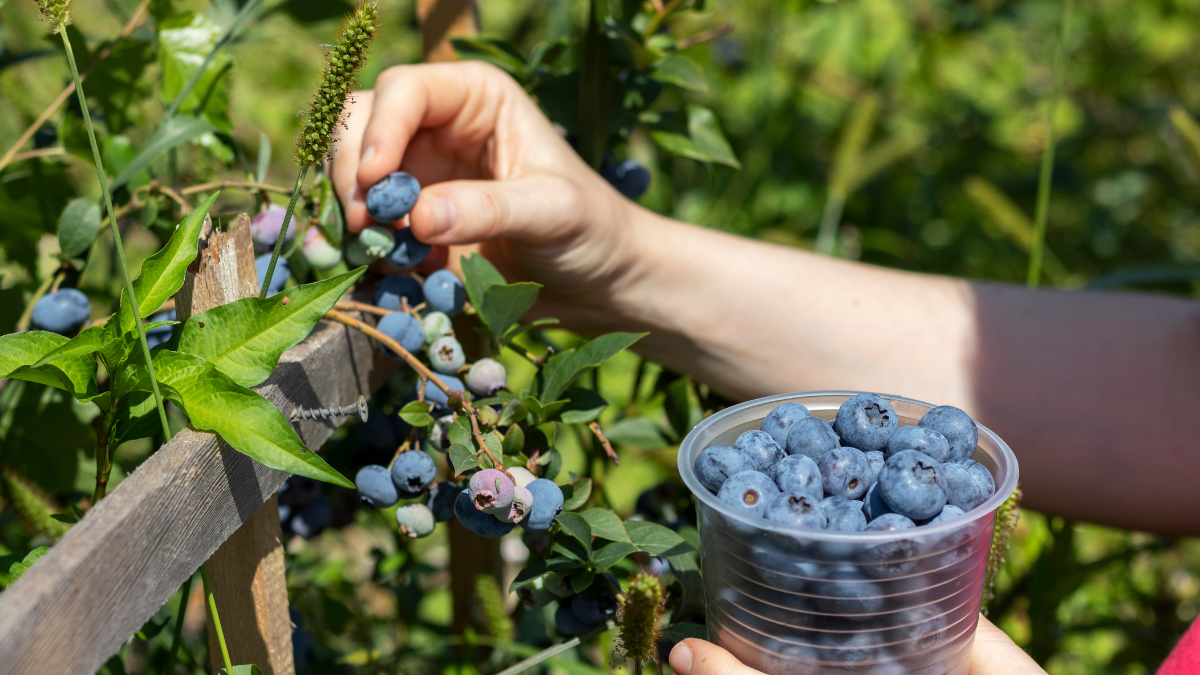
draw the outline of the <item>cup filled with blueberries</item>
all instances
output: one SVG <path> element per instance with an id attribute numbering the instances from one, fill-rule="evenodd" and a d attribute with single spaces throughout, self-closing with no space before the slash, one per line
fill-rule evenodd
<path id="1" fill-rule="evenodd" d="M 983 593 L 996 512 L 1017 487 L 1018 469 L 1015 455 L 999 437 L 957 407 L 933 405 L 901 397 L 861 392 L 828 391 L 777 395 L 726 408 L 695 427 L 680 446 L 678 461 L 682 479 L 696 496 L 709 638 L 750 666 L 773 675 L 801 673 L 914 674 L 966 673 Z"/>

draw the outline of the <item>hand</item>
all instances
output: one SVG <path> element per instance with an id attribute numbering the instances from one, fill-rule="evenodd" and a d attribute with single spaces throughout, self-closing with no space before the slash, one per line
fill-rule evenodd
<path id="1" fill-rule="evenodd" d="M 365 190 L 389 173 L 400 169 L 414 175 L 424 188 L 409 218 L 415 236 L 427 243 L 448 245 L 481 244 L 480 249 L 508 279 L 543 283 L 541 312 L 565 318 L 580 310 L 599 310 L 629 271 L 630 211 L 633 207 L 580 159 L 522 88 L 500 69 L 478 62 L 393 67 L 379 77 L 375 91 L 356 92 L 348 106 L 349 116 L 334 149 L 331 171 L 351 231 L 357 232 L 372 223 L 365 208 Z"/>
<path id="2" fill-rule="evenodd" d="M 1041 668 L 1005 634 L 981 615 L 979 619 L 970 665 L 969 675 L 1045 675 L 1045 671 Z M 765 675 L 758 671 L 743 665 L 726 650 L 703 640 L 689 638 L 676 645 L 669 657 L 670 666 L 679 675 Z"/>

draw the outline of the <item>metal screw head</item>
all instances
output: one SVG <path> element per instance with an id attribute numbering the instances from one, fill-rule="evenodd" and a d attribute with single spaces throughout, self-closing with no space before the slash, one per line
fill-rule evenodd
<path id="1" fill-rule="evenodd" d="M 367 401 L 365 396 L 360 395 L 357 403 L 359 416 L 362 422 L 367 422 L 368 418 L 368 414 Z"/>

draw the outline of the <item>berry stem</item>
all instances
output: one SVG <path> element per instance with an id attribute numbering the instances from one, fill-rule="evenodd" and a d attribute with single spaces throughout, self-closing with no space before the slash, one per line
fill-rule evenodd
<path id="1" fill-rule="evenodd" d="M 181 588 L 181 596 L 177 611 L 176 616 L 171 645 L 168 654 L 168 661 L 164 672 L 169 674 L 174 675 L 177 655 L 182 639 L 183 626 L 191 587 L 195 575 L 188 577 Z"/>
<path id="2" fill-rule="evenodd" d="M 221 625 L 218 612 L 206 567 L 202 565 L 200 568 L 203 586 L 206 599 L 213 622 L 225 666 L 226 674 L 233 674 L 233 667 Z"/>
<path id="3" fill-rule="evenodd" d="M 602 431 L 596 421 L 588 422 L 588 427 L 598 439 L 604 448 L 607 454 L 612 460 L 615 466 L 619 466 L 619 458 L 611 444 Z"/>
<path id="4" fill-rule="evenodd" d="M 1065 66 L 1065 49 L 1073 0 L 1063 0 L 1059 40 L 1055 49 L 1053 65 L 1053 87 L 1049 104 L 1047 140 L 1041 162 L 1034 222 L 1034 231 L 1027 276 L 1027 286 L 1036 287 L 1040 284 L 1044 254 L 1044 244 L 1047 226 L 1048 207 L 1051 191 L 1056 139 L 1055 116 L 1063 85 Z"/>
<path id="5" fill-rule="evenodd" d="M 22 332 L 27 331 L 30 325 L 33 308 L 39 299 L 49 291 L 52 286 L 57 286 L 65 275 L 65 272 L 60 271 L 56 274 L 48 275 L 47 277 L 35 292 L 23 311 L 15 327 L 15 332 Z"/>
<path id="6" fill-rule="evenodd" d="M 391 310 L 385 309 L 366 303 L 359 302 L 351 300 L 340 300 L 335 303 L 335 309 L 350 311 L 357 311 L 382 317 L 389 315 L 400 310 Z"/>
<path id="7" fill-rule="evenodd" d="M 263 280 L 259 297 L 264 299 L 267 294 L 276 265 L 281 253 L 286 233 L 302 188 L 304 179 L 308 170 L 308 166 L 301 166 L 297 176 L 290 200 L 286 210 L 280 232 L 275 244 L 271 259 Z"/>
<path id="8" fill-rule="evenodd" d="M 65 30 L 58 32 L 61 36 L 91 148 L 96 172 L 101 188 L 116 252 L 124 283 L 124 288 L 134 315 L 134 322 L 137 329 L 143 357 L 145 361 L 162 428 L 166 439 L 170 439 L 171 435 L 163 400 L 157 381 L 137 299 L 133 287 L 123 246 L 101 157 L 73 51 Z"/>
<path id="9" fill-rule="evenodd" d="M 252 191 L 263 191 L 289 194 L 289 189 L 285 187 L 251 181 L 233 180 L 220 180 L 190 186 L 180 190 L 179 194 L 186 195 L 228 188 L 242 188 Z"/>

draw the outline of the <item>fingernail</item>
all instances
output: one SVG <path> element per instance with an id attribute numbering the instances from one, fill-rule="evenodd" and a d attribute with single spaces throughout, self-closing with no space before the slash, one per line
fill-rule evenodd
<path id="1" fill-rule="evenodd" d="M 362 153 L 360 159 L 360 163 L 364 164 L 369 162 L 376 155 L 376 150 L 374 146 L 368 146 Z"/>
<path id="2" fill-rule="evenodd" d="M 430 234 L 435 237 L 446 233 L 453 228 L 457 220 L 457 209 L 451 200 L 431 195 L 422 197 L 430 223 Z"/>
<path id="3" fill-rule="evenodd" d="M 673 670 L 679 675 L 688 675 L 691 668 L 693 658 L 693 654 L 690 648 L 686 644 L 681 642 L 676 645 L 672 650 L 669 656 L 669 662 Z"/>

